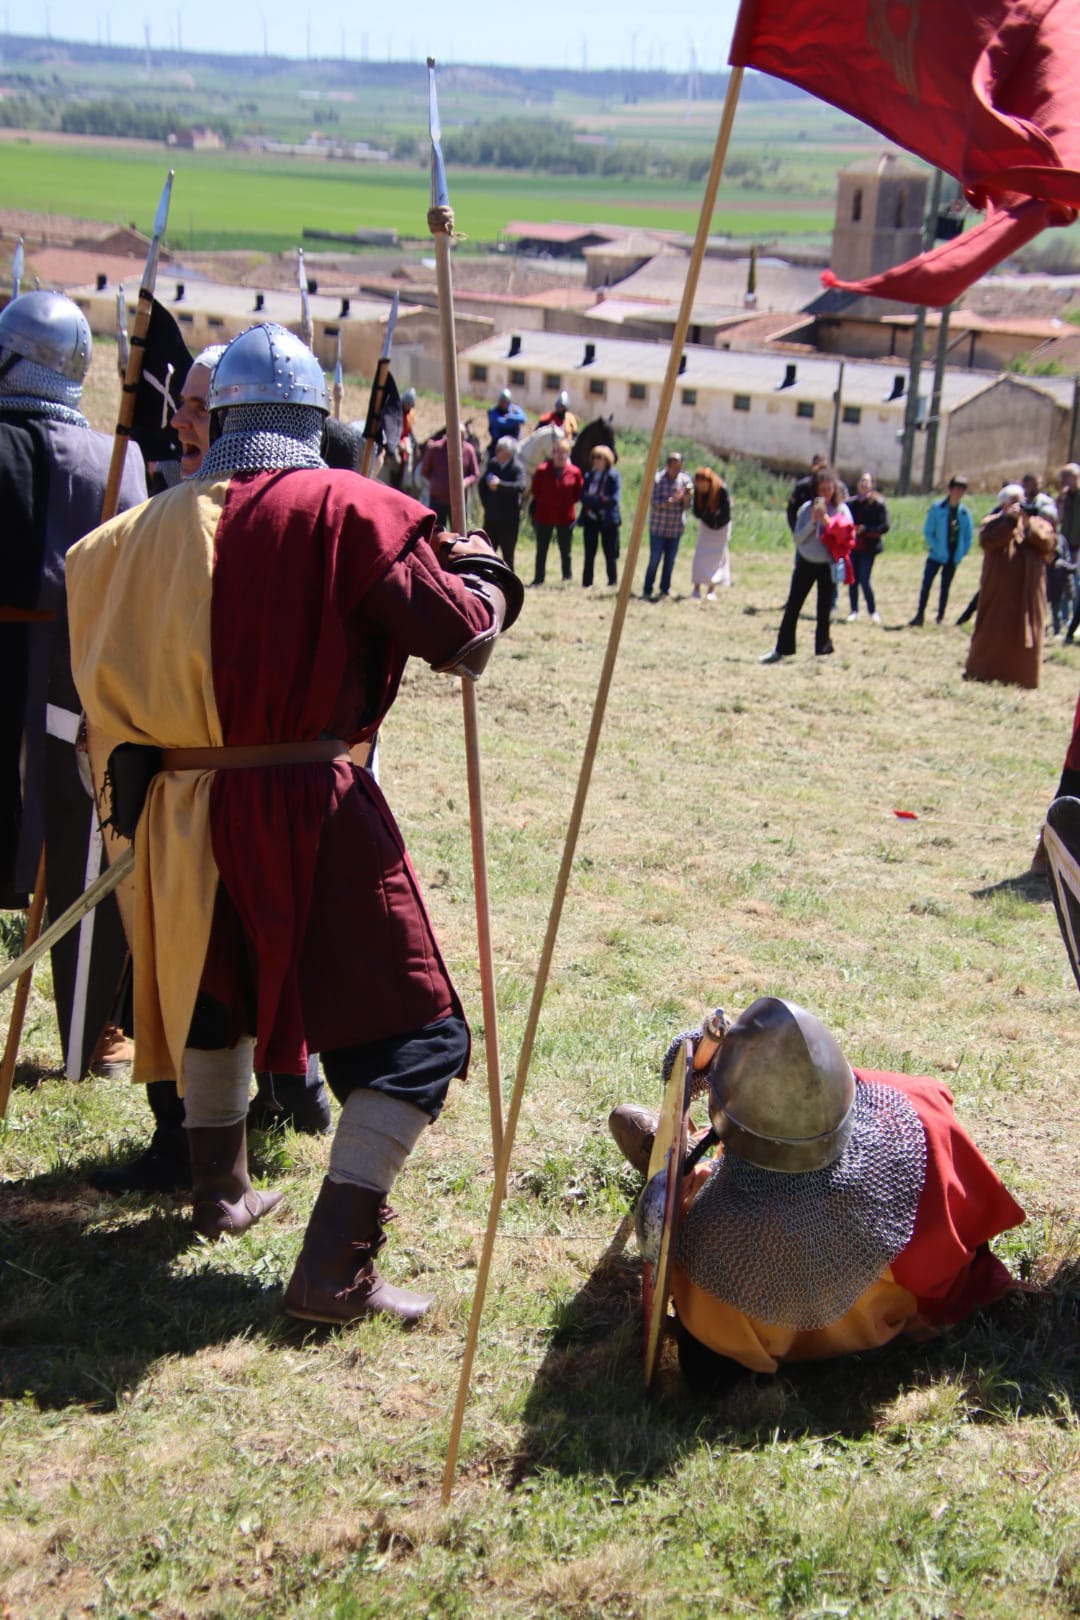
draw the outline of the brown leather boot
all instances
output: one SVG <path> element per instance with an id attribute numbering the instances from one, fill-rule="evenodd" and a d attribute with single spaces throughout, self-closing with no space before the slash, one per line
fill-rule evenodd
<path id="1" fill-rule="evenodd" d="M 433 1297 L 394 1287 L 379 1277 L 374 1258 L 385 1243 L 384 1223 L 391 1217 L 383 1193 L 325 1178 L 323 1182 L 304 1236 L 302 1249 L 284 1297 L 285 1313 L 302 1320 L 341 1325 L 376 1314 L 387 1314 L 406 1324 L 413 1324 L 431 1308 Z"/>
<path id="2" fill-rule="evenodd" d="M 191 1162 L 193 1198 L 193 1226 L 202 1236 L 212 1239 L 245 1231 L 281 1203 L 283 1194 L 276 1192 L 261 1193 L 252 1187 L 247 1171 L 246 1121 L 242 1119 L 231 1125 L 187 1129 L 188 1150 Z"/>
<path id="3" fill-rule="evenodd" d="M 658 1124 L 658 1114 L 637 1105 L 627 1103 L 619 1105 L 611 1112 L 608 1123 L 612 1136 L 626 1159 L 643 1176 L 647 1176 L 649 1161 Z"/>

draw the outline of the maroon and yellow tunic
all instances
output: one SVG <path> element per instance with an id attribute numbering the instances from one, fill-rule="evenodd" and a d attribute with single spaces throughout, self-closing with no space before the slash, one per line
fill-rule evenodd
<path id="1" fill-rule="evenodd" d="M 91 727 L 113 739 L 168 747 L 236 746 L 338 737 L 350 744 L 372 737 L 391 705 L 410 654 L 441 665 L 491 624 L 489 607 L 440 566 L 429 543 L 435 517 L 412 500 L 349 471 L 291 470 L 191 481 L 94 531 L 67 555 L 73 673 Z M 236 1038 L 243 1031 L 244 951 L 257 988 L 257 1066 L 302 1073 L 307 1050 L 327 1050 L 406 1033 L 460 1010 L 399 832 L 376 783 L 347 760 L 254 769 L 162 772 L 153 779 L 137 833 L 134 936 L 136 1079 L 181 1078 L 182 1055 L 200 987 L 231 1006 Z"/>

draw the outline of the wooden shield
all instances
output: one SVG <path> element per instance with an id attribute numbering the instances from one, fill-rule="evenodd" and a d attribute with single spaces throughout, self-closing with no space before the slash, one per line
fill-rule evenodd
<path id="1" fill-rule="evenodd" d="M 647 1181 L 666 1169 L 667 1181 L 663 1228 L 659 1255 L 655 1267 L 647 1259 L 643 1264 L 644 1372 L 646 1388 L 651 1387 L 658 1363 L 671 1295 L 671 1270 L 680 1218 L 683 1171 L 687 1150 L 688 1114 L 692 1074 L 690 1042 L 686 1040 L 676 1056 L 666 1090 L 649 1164 Z"/>

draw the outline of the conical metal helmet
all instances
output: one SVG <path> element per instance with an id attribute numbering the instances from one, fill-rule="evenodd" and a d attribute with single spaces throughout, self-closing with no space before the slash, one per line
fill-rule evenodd
<path id="1" fill-rule="evenodd" d="M 315 355 L 299 337 L 279 325 L 263 323 L 252 327 L 232 340 L 215 367 L 207 403 L 210 412 L 241 405 L 301 405 L 329 413 L 329 401 L 325 376 Z"/>
<path id="2" fill-rule="evenodd" d="M 760 1167 L 778 1172 L 800 1173 L 823 1168 L 838 1159 L 847 1143 L 854 1123 L 854 1075 L 834 1038 L 816 1017 L 795 1003 L 763 996 L 744 1011 L 727 1031 L 710 1071 L 710 1117 L 727 1150 Z"/>
<path id="3" fill-rule="evenodd" d="M 90 329 L 84 313 L 73 301 L 58 292 L 34 290 L 11 300 L 0 314 L 0 348 L 57 373 L 69 381 L 82 384 L 89 366 L 92 346 Z"/>

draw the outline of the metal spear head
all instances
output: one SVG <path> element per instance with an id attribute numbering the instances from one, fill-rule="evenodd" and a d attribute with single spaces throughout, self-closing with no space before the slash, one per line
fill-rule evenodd
<path id="1" fill-rule="evenodd" d="M 156 283 L 160 251 L 166 227 L 171 199 L 171 193 L 175 170 L 170 169 L 160 197 L 154 221 L 153 230 L 142 281 L 142 289 L 152 297 Z"/>
<path id="2" fill-rule="evenodd" d="M 122 282 L 117 288 L 116 301 L 116 311 L 118 354 L 118 363 L 122 372 L 126 372 L 130 348 L 127 320 L 127 309 L 123 286 Z"/>
<path id="3" fill-rule="evenodd" d="M 17 298 L 20 294 L 21 283 L 24 270 L 24 244 L 23 239 L 20 235 L 14 252 L 12 265 L 13 285 L 12 298 Z"/>
<path id="4" fill-rule="evenodd" d="M 450 206 L 444 160 L 441 148 L 441 128 L 438 108 L 435 75 L 435 59 L 430 56 L 427 60 L 429 79 L 429 133 L 431 144 L 431 204 L 433 208 Z"/>
<path id="5" fill-rule="evenodd" d="M 311 348 L 313 340 L 313 326 L 310 308 L 307 278 L 304 261 L 304 252 L 302 247 L 298 247 L 297 272 L 298 288 L 300 295 L 303 327 L 305 341 Z"/>
<path id="6" fill-rule="evenodd" d="M 399 295 L 396 290 L 393 295 L 380 358 L 390 360 L 394 331 L 398 314 L 399 300 Z"/>

